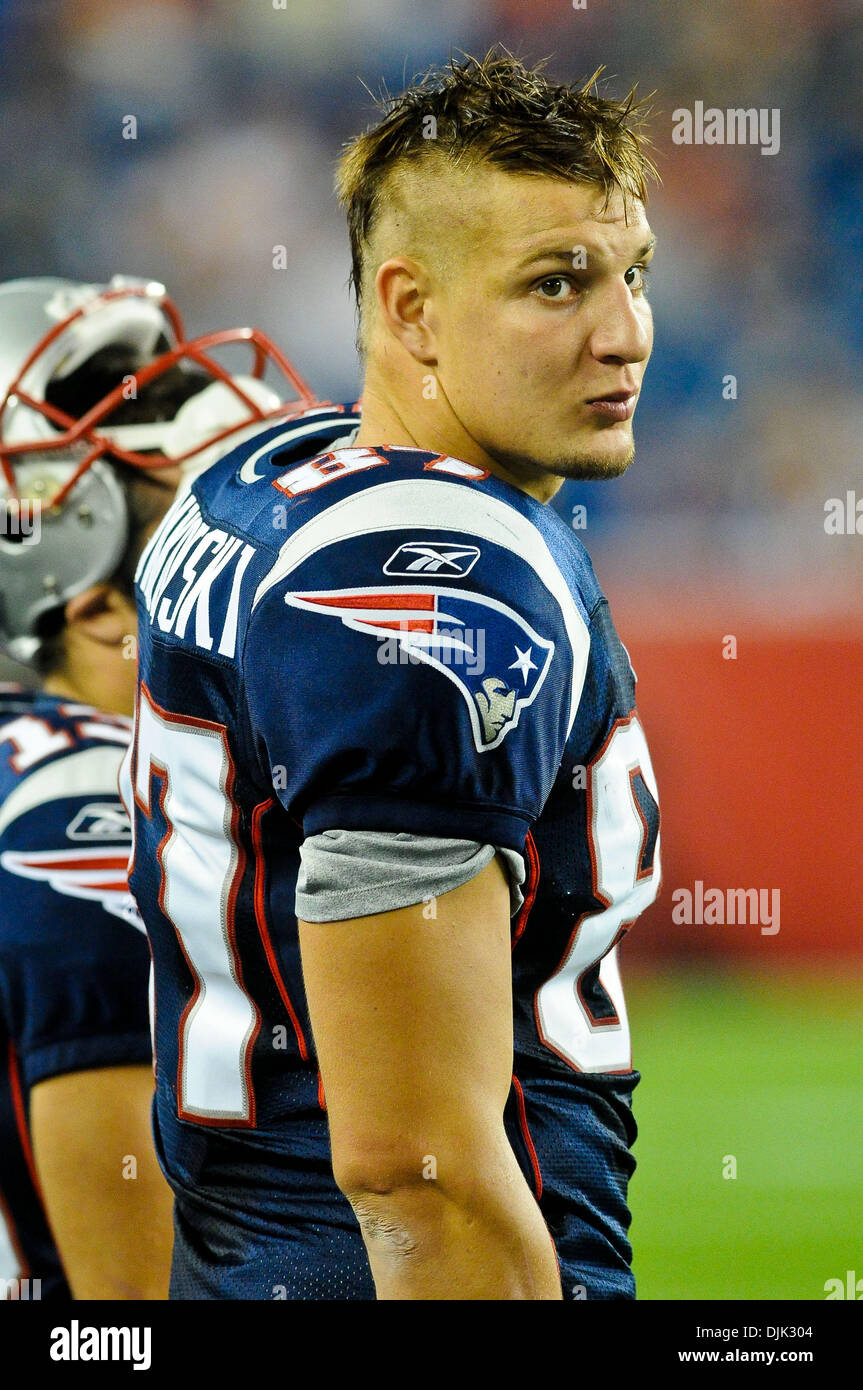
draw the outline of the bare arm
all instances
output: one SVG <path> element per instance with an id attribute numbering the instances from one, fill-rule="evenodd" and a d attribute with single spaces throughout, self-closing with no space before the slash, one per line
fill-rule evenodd
<path id="1" fill-rule="evenodd" d="M 150 1129 L 150 1103 L 153 1091 L 152 1071 L 148 1066 L 132 1065 L 90 1070 L 51 1078 L 35 1086 L 31 1094 L 30 1117 L 34 1155 L 48 1216 L 75 1299 L 152 1300 L 167 1299 L 172 1243 L 172 1193 L 159 1170 Z"/>
<path id="2" fill-rule="evenodd" d="M 336 1181 L 349 1199 L 360 1222 L 379 1299 L 438 1300 L 561 1299 L 560 1280 L 551 1238 L 506 1137 L 502 1116 L 511 1084 L 513 1048 L 508 885 L 498 861 L 494 859 L 477 877 L 437 900 L 435 918 L 421 905 L 329 925 L 300 922 L 300 941 L 308 1002 L 327 1103 Z"/>

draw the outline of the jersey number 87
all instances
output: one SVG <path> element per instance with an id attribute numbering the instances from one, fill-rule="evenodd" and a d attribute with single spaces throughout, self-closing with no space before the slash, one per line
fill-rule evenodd
<path id="1" fill-rule="evenodd" d="M 207 1124 L 255 1126 L 255 1109 L 250 1057 L 260 1026 L 260 1010 L 245 990 L 234 930 L 234 907 L 246 859 L 236 832 L 236 808 L 232 796 L 233 766 L 224 725 L 173 715 L 157 707 L 144 686 L 137 719 L 134 763 L 129 756 L 123 768 L 124 796 L 150 818 L 153 781 L 162 781 L 159 803 L 168 827 L 157 853 L 161 869 L 160 907 L 173 925 L 195 987 L 179 1023 L 178 1111 L 180 1118 Z M 634 715 L 617 723 L 589 770 L 588 819 L 595 897 L 606 906 L 578 919 L 559 970 L 536 992 L 535 1011 L 538 1034 L 545 1046 L 577 1070 L 592 1072 L 627 1071 L 631 1066 L 628 1023 L 614 948 L 629 925 L 656 896 L 660 874 L 658 839 L 646 863 L 647 825 L 633 786 L 639 773 L 653 798 L 658 794 L 642 727 Z M 612 1005 L 599 1017 L 592 1012 L 582 983 L 591 971 L 598 971 L 596 985 Z"/>

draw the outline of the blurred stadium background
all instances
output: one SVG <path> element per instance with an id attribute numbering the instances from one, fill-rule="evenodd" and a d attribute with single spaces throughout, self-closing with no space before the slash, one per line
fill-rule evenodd
<path id="1" fill-rule="evenodd" d="M 324 396 L 352 400 L 359 390 L 346 234 L 330 188 L 338 145 L 371 117 L 367 87 L 396 89 L 425 66 L 500 42 L 529 60 L 551 55 L 551 73 L 573 81 L 605 63 L 608 93 L 657 91 L 653 134 L 664 182 L 649 210 L 661 242 L 651 284 L 658 339 L 637 418 L 638 460 L 621 482 L 565 486 L 555 504 L 567 520 L 586 507 L 585 539 L 633 660 L 663 802 L 664 892 L 623 947 L 640 1087 L 633 1238 L 642 1299 L 825 1298 L 824 1282 L 863 1269 L 860 1206 L 863 1191 L 860 770 L 863 765 L 863 534 L 828 535 L 824 505 L 856 489 L 863 504 L 863 296 L 863 83 L 863 16 L 856 0 L 588 0 L 584 9 L 564 0 L 285 0 L 73 0 L 0 0 L 0 278 L 49 273 L 96 281 L 124 271 L 165 281 L 194 331 L 250 321 L 278 339 Z M 675 925 L 671 892 L 700 880 L 706 887 L 780 889 L 782 927 Z M 674 145 L 671 112 L 695 105 L 780 110 L 781 147 Z M 120 136 L 125 115 L 137 117 L 137 140 Z M 287 270 L 273 269 L 273 247 L 287 248 Z M 737 378 L 736 400 L 722 395 L 727 375 Z M 0 679 L 28 679 L 5 661 Z"/>

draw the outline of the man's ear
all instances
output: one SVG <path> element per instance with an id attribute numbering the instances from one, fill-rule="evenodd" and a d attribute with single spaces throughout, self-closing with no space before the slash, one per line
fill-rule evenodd
<path id="1" fill-rule="evenodd" d="M 67 601 L 65 608 L 65 620 L 69 629 L 97 645 L 110 648 L 121 646 L 130 629 L 131 602 L 117 588 L 105 582 L 91 587 Z"/>
<path id="2" fill-rule="evenodd" d="M 375 282 L 379 313 L 383 324 L 397 338 L 412 357 L 425 365 L 435 365 L 437 361 L 437 347 L 435 335 L 427 320 L 425 309 L 431 286 L 427 272 L 419 263 L 404 256 L 384 261 L 378 269 Z"/>

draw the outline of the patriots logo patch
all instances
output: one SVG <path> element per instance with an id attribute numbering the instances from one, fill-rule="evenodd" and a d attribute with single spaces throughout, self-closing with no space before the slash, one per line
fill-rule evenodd
<path id="1" fill-rule="evenodd" d="M 56 892 L 75 898 L 99 902 L 105 910 L 144 933 L 145 929 L 127 881 L 128 852 L 82 849 L 65 851 L 27 852 L 7 851 L 0 855 L 0 867 L 22 877 L 47 882 Z"/>
<path id="2" fill-rule="evenodd" d="M 422 662 L 438 670 L 456 685 L 467 704 L 476 748 L 480 753 L 496 748 L 519 721 L 522 710 L 533 703 L 545 679 L 554 653 L 554 643 L 540 635 L 514 608 L 488 597 L 437 586 L 392 586 L 288 593 L 284 601 L 295 608 L 337 618 L 347 627 L 377 638 L 382 645 L 378 655 L 381 665 Z"/>

